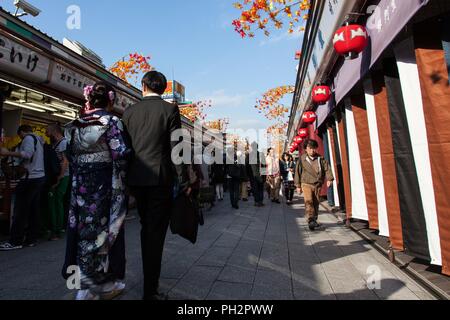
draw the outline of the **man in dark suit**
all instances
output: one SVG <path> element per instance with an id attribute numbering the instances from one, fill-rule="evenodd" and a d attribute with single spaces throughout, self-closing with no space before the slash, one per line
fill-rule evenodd
<path id="1" fill-rule="evenodd" d="M 127 179 L 132 192 L 136 199 L 142 226 L 141 237 L 144 277 L 144 300 L 164 300 L 168 298 L 158 293 L 159 281 L 161 270 L 161 263 L 165 239 L 170 219 L 170 212 L 174 186 L 178 183 L 184 192 L 189 193 L 187 173 L 185 166 L 174 166 L 171 157 L 172 149 L 179 143 L 170 141 L 172 133 L 181 128 L 181 118 L 178 106 L 164 101 L 161 97 L 167 86 L 167 81 L 164 75 L 154 70 L 146 74 L 142 80 L 143 100 L 125 111 L 123 121 L 130 139 L 134 153 L 130 166 Z"/>

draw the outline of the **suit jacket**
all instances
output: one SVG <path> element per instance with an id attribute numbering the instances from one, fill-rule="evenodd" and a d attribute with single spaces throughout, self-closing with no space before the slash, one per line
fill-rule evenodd
<path id="1" fill-rule="evenodd" d="M 145 97 L 141 102 L 132 106 L 126 110 L 123 116 L 123 121 L 133 149 L 133 154 L 128 174 L 128 184 L 133 187 L 153 187 L 157 186 L 172 187 L 178 182 L 182 188 L 187 186 L 189 182 L 187 171 L 185 165 L 181 165 L 175 166 L 171 159 L 172 150 L 179 142 L 171 142 L 171 134 L 176 130 L 181 128 L 181 118 L 178 106 L 168 103 L 158 96 Z"/>

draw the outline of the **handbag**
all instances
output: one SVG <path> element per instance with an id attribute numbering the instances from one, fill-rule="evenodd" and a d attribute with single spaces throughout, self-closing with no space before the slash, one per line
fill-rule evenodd
<path id="1" fill-rule="evenodd" d="M 292 172 L 290 170 L 288 173 L 287 181 L 294 181 L 294 176 Z"/>
<path id="2" fill-rule="evenodd" d="M 198 227 L 201 221 L 200 213 L 199 209 L 195 204 L 194 200 L 190 197 L 183 193 L 180 193 L 173 201 L 171 209 L 170 228 L 172 233 L 180 236 L 184 238 L 193 244 L 197 243 Z"/>

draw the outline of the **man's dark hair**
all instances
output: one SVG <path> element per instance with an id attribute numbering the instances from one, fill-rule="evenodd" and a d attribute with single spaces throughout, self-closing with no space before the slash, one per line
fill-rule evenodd
<path id="1" fill-rule="evenodd" d="M 153 92 L 160 95 L 164 94 L 165 91 L 167 87 L 167 80 L 165 76 L 161 73 L 156 71 L 150 71 L 145 74 L 142 80 L 142 85 Z"/>
<path id="2" fill-rule="evenodd" d="M 313 149 L 317 149 L 319 146 L 318 142 L 317 141 L 312 139 L 308 139 L 305 143 L 305 150 L 308 146 L 309 147 Z"/>
<path id="3" fill-rule="evenodd" d="M 17 133 L 18 134 L 22 133 L 20 132 L 28 133 L 32 133 L 33 131 L 32 127 L 29 125 L 22 125 L 18 128 Z"/>

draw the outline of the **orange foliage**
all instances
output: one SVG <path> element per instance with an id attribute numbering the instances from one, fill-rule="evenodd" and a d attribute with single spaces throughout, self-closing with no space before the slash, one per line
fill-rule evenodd
<path id="1" fill-rule="evenodd" d="M 289 108 L 279 103 L 279 102 L 285 95 L 294 93 L 296 87 L 292 86 L 282 86 L 270 90 L 266 92 L 260 100 L 257 100 L 257 104 L 255 107 L 259 113 L 263 113 L 266 118 L 270 120 L 278 120 L 283 119 L 285 115 L 289 112 Z"/>
<path id="2" fill-rule="evenodd" d="M 233 4 L 235 8 L 241 11 L 241 15 L 239 19 L 235 19 L 232 23 L 236 32 L 240 34 L 242 38 L 249 37 L 251 38 L 255 36 L 255 30 L 263 31 L 266 36 L 270 35 L 269 29 L 271 25 L 277 29 L 281 29 L 286 23 L 288 26 L 288 32 L 293 33 L 298 26 L 300 32 L 305 30 L 301 25 L 303 20 L 307 20 L 310 7 L 310 0 L 304 0 L 239 0 L 241 1 Z"/>
<path id="3" fill-rule="evenodd" d="M 220 119 L 209 121 L 204 124 L 206 128 L 213 130 L 217 130 L 221 132 L 225 132 L 229 123 L 229 119 L 225 118 L 221 119 Z"/>
<path id="4" fill-rule="evenodd" d="M 187 118 L 192 122 L 201 121 L 205 120 L 205 119 L 207 115 L 204 111 L 207 107 L 208 108 L 212 107 L 212 101 L 210 100 L 208 101 L 202 101 L 196 102 L 192 104 L 186 105 L 180 105 L 180 111 L 181 115 Z"/>
<path id="5" fill-rule="evenodd" d="M 137 53 L 129 54 L 128 57 L 116 62 L 109 70 L 112 73 L 121 79 L 130 84 L 138 85 L 142 75 L 147 72 L 153 70 L 153 68 L 148 62 L 151 58 Z"/>

